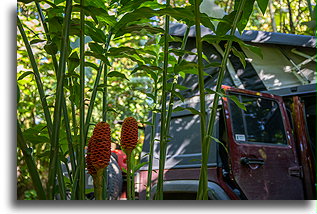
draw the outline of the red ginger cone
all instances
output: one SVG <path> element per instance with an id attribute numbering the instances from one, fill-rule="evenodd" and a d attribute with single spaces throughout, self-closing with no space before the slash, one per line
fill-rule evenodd
<path id="1" fill-rule="evenodd" d="M 105 122 L 99 122 L 95 127 L 93 133 L 93 134 L 89 140 L 86 159 L 87 169 L 89 174 L 93 175 L 97 174 L 97 170 L 107 167 L 109 164 L 111 153 L 111 137 L 110 135 L 111 133 L 109 124 Z"/>
<path id="2" fill-rule="evenodd" d="M 125 119 L 122 125 L 121 134 L 121 146 L 123 149 L 123 150 L 127 152 L 131 152 L 136 146 L 138 142 L 138 124 L 135 118 L 131 117 L 129 117 Z"/>

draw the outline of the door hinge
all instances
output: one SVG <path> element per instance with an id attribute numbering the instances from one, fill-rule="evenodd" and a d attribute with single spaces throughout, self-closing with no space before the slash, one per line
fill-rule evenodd
<path id="1" fill-rule="evenodd" d="M 292 176 L 298 177 L 302 178 L 303 177 L 303 173 L 302 166 L 292 166 L 294 167 L 290 167 L 288 170 L 289 175 Z"/>

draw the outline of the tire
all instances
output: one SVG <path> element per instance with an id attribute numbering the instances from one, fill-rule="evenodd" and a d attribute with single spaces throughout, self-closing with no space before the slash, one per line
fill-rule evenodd
<path id="1" fill-rule="evenodd" d="M 112 154 L 111 157 L 109 165 L 107 168 L 108 174 L 108 181 L 107 179 L 108 186 L 107 184 L 108 190 L 108 199 L 111 200 L 117 200 L 121 196 L 122 190 L 123 179 L 122 178 L 122 172 L 116 160 Z"/>
<path id="2" fill-rule="evenodd" d="M 110 160 L 109 164 L 107 168 L 108 175 L 107 184 L 108 196 L 108 200 L 117 200 L 120 198 L 122 191 L 123 180 L 122 175 L 122 171 L 115 157 L 116 156 L 112 154 L 110 158 Z M 86 189 L 92 189 L 93 187 L 93 181 L 91 175 L 88 174 L 87 170 L 85 170 L 85 183 Z M 63 174 L 65 177 L 69 178 L 67 170 L 65 164 L 62 164 L 62 168 Z M 91 193 L 86 194 L 87 199 L 92 200 L 94 200 L 94 192 L 89 192 Z M 67 190 L 67 200 L 69 200 L 71 196 L 71 194 L 69 190 Z M 56 194 L 55 198 L 58 200 L 60 199 L 60 195 Z"/>

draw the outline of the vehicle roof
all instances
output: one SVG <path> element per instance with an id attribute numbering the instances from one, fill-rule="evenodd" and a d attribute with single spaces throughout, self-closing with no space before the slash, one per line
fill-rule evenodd
<path id="1" fill-rule="evenodd" d="M 241 36 L 238 30 L 234 35 L 246 42 L 257 43 L 271 44 L 288 45 L 300 47 L 316 48 L 316 39 L 314 36 L 302 35 L 291 34 L 271 32 L 260 31 L 248 30 L 244 30 Z M 170 23 L 170 35 L 175 36 L 183 36 L 186 30 L 187 25 L 179 23 Z M 216 35 L 211 29 L 201 26 L 201 36 L 208 35 Z M 189 34 L 189 37 L 195 37 L 196 35 L 195 30 L 195 26 L 191 26 Z"/>

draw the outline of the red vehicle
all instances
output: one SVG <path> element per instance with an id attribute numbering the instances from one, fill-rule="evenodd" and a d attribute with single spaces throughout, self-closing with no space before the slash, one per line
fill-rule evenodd
<path id="1" fill-rule="evenodd" d="M 237 96 L 246 107 L 246 111 L 238 108 L 236 104 L 229 99 L 224 98 L 219 105 L 219 112 L 216 123 L 214 136 L 218 138 L 226 148 L 215 142 L 211 144 L 209 163 L 209 199 L 312 199 L 316 198 L 315 161 L 314 151 L 315 145 L 315 134 L 308 129 L 305 111 L 305 102 L 316 102 L 314 85 L 312 91 L 298 94 L 293 92 L 290 96 L 281 96 L 224 86 L 226 93 Z M 197 116 L 188 111 L 176 112 L 172 117 L 170 134 L 173 140 L 168 145 L 164 181 L 164 199 L 195 199 L 198 185 L 200 165 L 198 160 L 200 156 L 200 144 L 199 121 Z M 147 176 L 146 165 L 140 171 L 137 177 L 139 199 L 145 199 L 145 189 Z M 155 147 L 153 170 L 158 170 L 158 146 Z M 152 176 L 152 197 L 155 193 L 157 173 L 153 171 Z M 185 105 L 198 108 L 199 101 L 193 97 Z M 149 147 L 145 140 L 143 152 L 147 153 Z M 212 97 L 206 99 L 211 101 Z"/>

